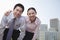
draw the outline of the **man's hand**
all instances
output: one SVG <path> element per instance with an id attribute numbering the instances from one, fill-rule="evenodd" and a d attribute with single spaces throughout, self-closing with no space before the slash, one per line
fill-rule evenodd
<path id="1" fill-rule="evenodd" d="M 7 11 L 6 11 L 4 15 L 7 16 L 13 11 L 9 10 Z"/>

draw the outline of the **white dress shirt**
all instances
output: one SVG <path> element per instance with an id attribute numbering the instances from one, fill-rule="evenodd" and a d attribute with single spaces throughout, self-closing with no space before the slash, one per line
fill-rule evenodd
<path id="1" fill-rule="evenodd" d="M 18 17 L 20 18 L 16 18 L 15 22 L 14 29 L 18 30 L 22 32 L 25 32 L 25 17 L 23 16 Z M 7 16 L 4 15 L 1 21 L 1 25 L 2 25 L 0 28 L 1 29 L 9 28 L 9 25 L 8 25 L 10 21 L 14 18 L 13 12 L 12 12 Z"/>

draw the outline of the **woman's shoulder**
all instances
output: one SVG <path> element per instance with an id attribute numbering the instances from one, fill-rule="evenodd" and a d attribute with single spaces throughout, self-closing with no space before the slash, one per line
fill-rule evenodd
<path id="1" fill-rule="evenodd" d="M 36 18 L 35 24 L 36 22 L 36 24 L 40 24 L 41 22 L 39 18 L 37 16 Z"/>
<path id="2" fill-rule="evenodd" d="M 41 22 L 40 19 L 41 18 L 36 17 L 36 20 Z"/>

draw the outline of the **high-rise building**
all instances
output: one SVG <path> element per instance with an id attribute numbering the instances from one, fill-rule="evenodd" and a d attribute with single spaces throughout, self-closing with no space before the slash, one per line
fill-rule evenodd
<path id="1" fill-rule="evenodd" d="M 45 40 L 58 40 L 57 37 L 57 32 L 53 32 L 49 31 L 50 32 L 45 32 Z"/>
<path id="2" fill-rule="evenodd" d="M 41 24 L 40 27 L 39 38 L 39 40 L 45 40 L 45 32 L 48 31 L 48 27 L 47 29 L 48 25 L 46 24 Z"/>
<path id="3" fill-rule="evenodd" d="M 48 29 L 48 25 L 46 24 L 41 24 L 40 27 L 40 31 L 47 31 Z"/>
<path id="4" fill-rule="evenodd" d="M 53 18 L 55 19 L 50 19 L 50 28 L 53 28 L 53 30 L 58 31 L 59 23 L 59 22 L 58 18 Z"/>
<path id="5" fill-rule="evenodd" d="M 40 36 L 39 40 L 58 40 L 58 35 L 56 31 L 54 32 L 49 31 L 43 32 L 45 31 L 40 31 L 40 33 L 39 38 Z"/>
<path id="6" fill-rule="evenodd" d="M 58 30 L 60 33 L 60 22 L 59 20 L 59 25 Z"/>
<path id="7" fill-rule="evenodd" d="M 56 40 L 60 40 L 60 32 L 58 32 L 57 37 L 58 39 Z"/>
<path id="8" fill-rule="evenodd" d="M 45 40 L 45 31 L 41 31 L 39 32 L 40 36 L 39 34 L 39 40 Z"/>

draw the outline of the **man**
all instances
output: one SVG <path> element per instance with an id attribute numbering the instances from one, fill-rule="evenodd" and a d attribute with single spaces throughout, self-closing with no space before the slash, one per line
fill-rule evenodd
<path id="1" fill-rule="evenodd" d="M 4 15 L 1 22 L 2 27 L 0 27 L 5 29 L 3 33 L 4 35 L 3 36 L 3 40 L 6 40 L 9 29 L 9 25 L 13 18 L 14 19 L 15 17 L 15 23 L 13 24 L 15 24 L 13 28 L 12 26 L 13 30 L 12 37 L 11 36 L 12 40 L 17 40 L 19 36 L 21 31 L 25 31 L 25 27 L 24 29 L 25 25 L 25 18 L 22 16 L 21 16 L 24 10 L 24 6 L 21 4 L 19 3 L 15 5 L 12 13 L 11 11 L 10 14 L 7 16 Z"/>

